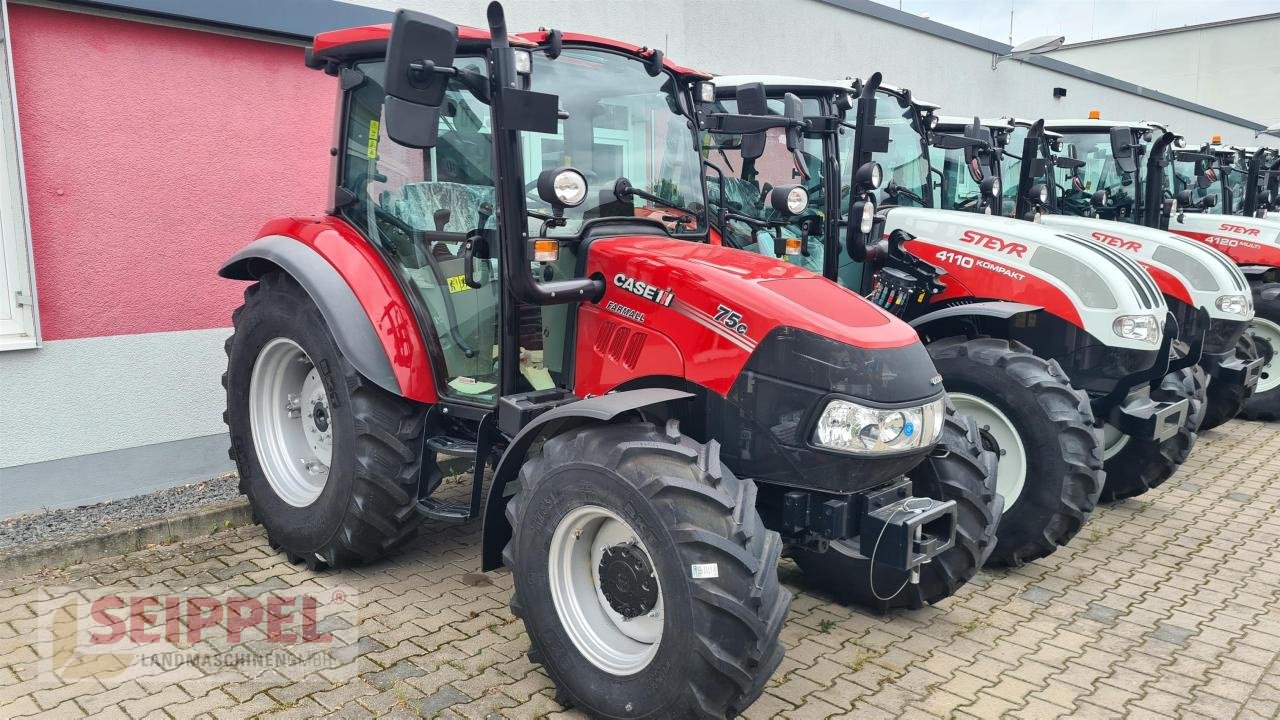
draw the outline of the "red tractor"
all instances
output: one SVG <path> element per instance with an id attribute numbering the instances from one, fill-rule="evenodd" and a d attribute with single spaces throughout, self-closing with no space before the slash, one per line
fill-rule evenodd
<path id="1" fill-rule="evenodd" d="M 603 717 L 727 717 L 751 705 L 784 655 L 779 636 L 791 598 L 775 569 L 785 546 L 820 554 L 837 544 L 911 580 L 957 541 L 957 506 L 974 503 L 990 520 L 997 511 L 981 493 L 996 469 L 972 421 L 953 414 L 929 355 L 909 326 L 821 277 L 770 259 L 701 243 L 708 233 L 699 122 L 739 134 L 779 127 L 795 140 L 802 118 L 696 113 L 696 101 L 709 93 L 708 75 L 679 66 L 657 51 L 603 38 L 554 30 L 508 36 L 501 6 L 492 3 L 486 31 L 401 9 L 393 24 L 322 33 L 308 50 L 308 64 L 335 77 L 341 87 L 328 208 L 319 216 L 276 219 L 221 269 L 223 277 L 251 281 L 227 343 L 226 416 L 242 487 L 272 546 L 309 567 L 343 567 L 384 558 L 412 537 L 421 521 L 462 522 L 483 516 L 482 570 L 508 566 L 515 580 L 512 607 L 530 635 L 530 658 L 546 667 L 562 701 Z M 471 491 L 460 501 L 441 492 L 443 456 L 471 459 Z M 914 497 L 912 484 L 958 486 L 958 500 Z M 832 584 L 874 585 L 878 576 L 830 577 Z"/>
<path id="2" fill-rule="evenodd" d="M 1003 185 L 999 213 L 1038 223 L 1114 248 L 1139 262 L 1158 286 L 1177 322 L 1178 338 L 1175 348 L 1181 363 L 1194 362 L 1204 371 L 1192 376 L 1197 385 L 1208 385 L 1199 432 L 1217 427 L 1239 414 L 1257 384 L 1261 360 L 1239 358 L 1235 347 L 1253 318 L 1246 278 L 1229 258 L 1212 248 L 1167 231 L 1093 217 L 1060 213 L 1058 198 L 1061 191 L 1054 172 L 1079 170 L 1084 162 L 1058 154 L 1062 136 L 1044 129 L 1044 123 L 1008 118 L 985 120 L 943 117 L 936 128 L 939 133 L 975 138 L 984 142 L 975 152 L 992 156 L 981 164 L 992 169 Z M 940 181 L 935 187 L 936 203 L 945 208 L 977 206 L 981 189 L 967 171 L 964 151 L 935 149 L 934 167 L 941 167 Z"/>
<path id="3" fill-rule="evenodd" d="M 923 338 L 960 411 L 979 419 L 984 443 L 1001 454 L 997 482 L 1005 504 L 992 563 L 1017 564 L 1048 555 L 1080 531 L 1098 500 L 1136 496 L 1165 480 L 1186 460 L 1195 442 L 1204 396 L 1186 359 L 1170 362 L 1174 323 L 1158 287 L 1135 261 L 1107 247 L 1038 225 L 989 214 L 1000 193 L 998 177 L 981 166 L 980 141 L 935 134 L 936 107 L 914 100 L 909 91 L 884 85 L 878 72 L 865 82 L 841 83 L 785 77 L 738 76 L 717 78 L 721 111 L 782 113 L 786 94 L 799 97 L 807 124 L 803 157 L 792 162 L 773 141 L 774 158 L 740 158 L 751 139 L 706 137 L 710 161 L 719 165 L 724 180 L 711 179 L 719 233 L 712 240 L 814 268 L 906 319 Z M 930 208 L 934 175 L 927 152 L 934 142 L 966 151 L 979 188 L 978 213 Z M 810 202 L 793 217 L 776 213 L 759 197 L 791 178 L 803 178 Z"/>
<path id="4" fill-rule="evenodd" d="M 1207 244 L 1232 258 L 1248 279 L 1251 292 L 1245 296 L 1255 312 L 1247 333 L 1241 334 L 1235 351 L 1246 363 L 1257 357 L 1263 358 L 1256 387 L 1245 403 L 1240 417 L 1256 420 L 1280 420 L 1280 222 L 1264 218 L 1214 213 L 1222 198 L 1187 187 L 1180 189 L 1176 172 L 1180 156 L 1187 162 L 1204 162 L 1213 158 L 1183 149 L 1183 138 L 1156 123 L 1137 123 L 1092 119 L 1047 121 L 1045 127 L 1062 134 L 1064 151 L 1083 163 L 1077 171 L 1058 173 L 1065 190 L 1058 201 L 1065 211 L 1162 229 Z"/>

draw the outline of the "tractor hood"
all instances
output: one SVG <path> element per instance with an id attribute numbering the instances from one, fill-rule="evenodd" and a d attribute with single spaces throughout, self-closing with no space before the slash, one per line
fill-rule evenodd
<path id="1" fill-rule="evenodd" d="M 1229 257 L 1205 244 L 1196 242 L 1177 234 L 1134 224 L 1070 215 L 1042 215 L 1042 224 L 1047 227 L 1068 232 L 1114 248 L 1130 256 L 1148 270 L 1164 295 L 1177 299 L 1195 308 L 1205 308 L 1212 318 L 1233 321 L 1246 321 L 1252 318 L 1252 311 L 1246 316 L 1227 313 L 1220 309 L 1218 299 L 1224 296 L 1249 295 L 1249 285 L 1244 275 Z"/>
<path id="2" fill-rule="evenodd" d="M 1170 219 L 1169 231 L 1208 244 L 1230 256 L 1238 265 L 1249 265 L 1280 266 L 1280 221 L 1250 217 L 1200 213 L 1183 213 Z"/>
<path id="3" fill-rule="evenodd" d="M 1066 231 L 1020 220 L 968 212 L 903 207 L 888 209 L 885 233 L 900 229 L 916 237 L 905 245 L 915 256 L 946 269 L 942 283 L 963 285 L 963 294 L 954 294 L 955 299 L 969 298 L 1021 302 L 1037 305 L 1082 329 L 1108 346 L 1137 350 L 1153 350 L 1152 340 L 1123 339 L 1112 329 L 1119 318 L 1151 316 L 1162 326 L 1168 312 L 1164 297 L 1148 273 L 1134 260 L 1118 251 Z M 953 297 L 950 288 L 944 299 Z"/>
<path id="4" fill-rule="evenodd" d="M 660 334 L 670 342 L 671 363 L 678 355 L 685 377 L 722 394 L 727 392 L 757 350 L 770 353 L 780 334 L 802 335 L 827 348 L 824 362 L 858 371 L 864 356 L 924 354 L 926 369 L 918 381 L 899 378 L 882 384 L 874 400 L 893 402 L 935 394 L 940 389 L 930 382 L 935 374 L 914 329 L 853 292 L 804 269 L 762 255 L 718 246 L 654 236 L 617 236 L 590 240 L 587 274 L 604 279 L 605 294 L 586 310 L 600 314 L 599 321 L 634 326 L 634 330 Z M 813 372 L 801 369 L 803 358 L 793 358 L 791 380 L 803 383 Z M 829 391 L 836 386 L 825 380 L 818 384 Z"/>

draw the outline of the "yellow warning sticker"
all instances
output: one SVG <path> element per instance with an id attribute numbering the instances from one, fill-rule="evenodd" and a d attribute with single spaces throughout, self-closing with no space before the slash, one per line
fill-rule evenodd
<path id="1" fill-rule="evenodd" d="M 447 284 L 450 293 L 456 293 L 465 292 L 471 289 L 466 283 L 464 275 L 459 275 L 446 278 Z"/>
<path id="2" fill-rule="evenodd" d="M 379 132 L 380 124 L 378 119 L 371 119 L 369 123 L 369 128 L 367 150 L 367 159 L 376 159 L 379 139 Z"/>

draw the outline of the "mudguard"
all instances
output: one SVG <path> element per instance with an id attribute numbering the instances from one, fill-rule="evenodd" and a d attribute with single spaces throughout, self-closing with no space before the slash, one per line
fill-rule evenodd
<path id="1" fill-rule="evenodd" d="M 511 494 L 506 491 L 508 483 L 517 477 L 529 448 L 537 439 L 558 433 L 582 424 L 608 422 L 627 412 L 693 397 L 689 392 L 664 388 L 645 388 L 611 393 L 561 405 L 539 416 L 527 425 L 513 438 L 496 467 L 485 505 L 482 534 L 482 571 L 497 569 L 503 565 L 502 552 L 513 534 L 505 516 L 505 507 Z"/>
<path id="2" fill-rule="evenodd" d="M 219 270 L 220 277 L 238 280 L 255 280 L 267 269 L 259 260 L 277 266 L 299 282 L 318 307 L 343 354 L 361 374 L 379 386 L 398 395 L 403 394 L 374 327 L 351 289 L 334 268 L 317 253 L 294 239 L 278 235 L 259 238 L 233 255 Z"/>
<path id="3" fill-rule="evenodd" d="M 366 377 L 388 391 L 419 402 L 435 403 L 438 399 L 427 343 L 414 311 L 391 269 L 381 255 L 353 228 L 340 219 L 331 216 L 316 218 L 283 218 L 271 221 L 261 230 L 258 239 L 235 254 L 218 272 L 222 277 L 249 281 L 276 267 L 289 273 L 300 283 L 316 303 L 343 354 Z"/>
<path id="4" fill-rule="evenodd" d="M 922 335 L 927 334 L 929 328 L 936 327 L 942 323 L 962 318 L 975 316 L 1008 321 L 1019 315 L 1043 312 L 1044 308 L 1039 306 L 1021 303 L 1001 301 L 988 301 L 953 306 L 932 311 L 915 318 L 908 323 Z"/>

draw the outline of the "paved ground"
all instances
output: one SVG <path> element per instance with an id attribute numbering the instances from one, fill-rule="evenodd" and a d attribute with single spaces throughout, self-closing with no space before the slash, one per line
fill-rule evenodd
<path id="1" fill-rule="evenodd" d="M 1026 717 L 1275 718 L 1280 715 L 1280 562 L 1271 552 L 1280 536 L 1280 429 L 1235 421 L 1205 436 L 1191 462 L 1170 483 L 1145 497 L 1101 510 L 1072 544 L 1050 558 L 1014 571 L 986 573 L 957 596 L 929 610 L 878 617 L 842 608 L 805 589 L 795 566 L 784 564 L 784 580 L 798 593 L 784 635 L 789 655 L 748 717 Z M 272 554 L 256 527 L 214 533 L 206 539 L 70 568 L 41 577 L 0 583 L 0 715 L 186 717 L 206 712 L 218 717 L 370 716 L 391 717 L 572 717 L 553 702 L 548 679 L 524 658 L 528 639 L 507 609 L 509 574 L 476 575 L 478 527 L 431 528 L 395 562 L 359 571 L 313 574 Z M 39 592 L 58 586 L 158 589 L 187 596 L 308 588 L 320 593 L 342 588 L 353 594 L 359 624 L 342 632 L 341 616 L 321 623 L 354 644 L 333 643 L 333 654 L 351 662 L 326 670 L 266 667 L 152 669 L 140 678 L 123 680 L 97 666 L 79 666 L 48 621 L 58 603 L 38 602 Z M 244 645 L 261 650 L 261 637 Z"/>

